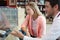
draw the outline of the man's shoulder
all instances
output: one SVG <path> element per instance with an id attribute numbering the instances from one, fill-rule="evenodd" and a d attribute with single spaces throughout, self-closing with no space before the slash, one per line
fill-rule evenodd
<path id="1" fill-rule="evenodd" d="M 60 16 L 56 18 L 56 19 L 60 20 Z"/>
<path id="2" fill-rule="evenodd" d="M 56 18 L 58 20 L 60 20 L 60 13 L 59 13 Z"/>

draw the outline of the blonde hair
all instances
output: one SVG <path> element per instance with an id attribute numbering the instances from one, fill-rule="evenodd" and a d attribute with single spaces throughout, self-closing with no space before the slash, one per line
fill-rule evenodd
<path id="1" fill-rule="evenodd" d="M 42 14 L 39 9 L 37 5 L 37 3 L 33 2 L 27 2 L 29 3 L 25 6 L 30 6 L 33 10 L 33 11 L 39 15 L 43 15 Z"/>

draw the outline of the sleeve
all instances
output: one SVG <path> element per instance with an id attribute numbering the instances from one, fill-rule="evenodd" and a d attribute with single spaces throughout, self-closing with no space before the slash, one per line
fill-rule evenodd
<path id="1" fill-rule="evenodd" d="M 40 17 L 39 22 L 38 34 L 38 37 L 43 37 L 46 33 L 46 19 L 44 17 Z"/>
<path id="2" fill-rule="evenodd" d="M 58 19 L 54 21 L 50 30 L 49 29 L 49 33 L 45 36 L 44 36 L 43 40 L 56 40 L 60 35 L 60 19 L 59 21 Z"/>
<path id="3" fill-rule="evenodd" d="M 42 40 L 38 38 L 27 37 L 29 36 L 24 36 L 23 40 Z"/>
<path id="4" fill-rule="evenodd" d="M 22 27 L 24 27 L 28 25 L 28 21 L 29 15 L 27 15 L 25 19 L 25 20 L 21 26 Z"/>

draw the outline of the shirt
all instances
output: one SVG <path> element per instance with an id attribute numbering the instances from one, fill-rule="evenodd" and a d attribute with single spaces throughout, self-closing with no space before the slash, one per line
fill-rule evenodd
<path id="1" fill-rule="evenodd" d="M 34 33 L 34 36 L 38 36 L 35 34 L 37 34 L 37 30 L 36 32 L 37 28 L 37 21 L 36 23 L 37 18 L 36 20 L 32 20 L 32 29 Z"/>
<path id="2" fill-rule="evenodd" d="M 45 40 L 56 40 L 60 35 L 60 15 L 59 17 L 60 12 L 58 12 L 54 19 L 50 30 L 49 29 L 49 33 L 42 39 Z"/>

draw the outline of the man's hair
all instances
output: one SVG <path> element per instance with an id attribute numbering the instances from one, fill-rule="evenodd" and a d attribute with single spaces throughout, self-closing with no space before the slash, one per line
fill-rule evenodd
<path id="1" fill-rule="evenodd" d="M 45 0 L 46 3 L 46 1 L 50 2 L 51 7 L 54 7 L 57 3 L 59 11 L 60 9 L 60 0 Z"/>

